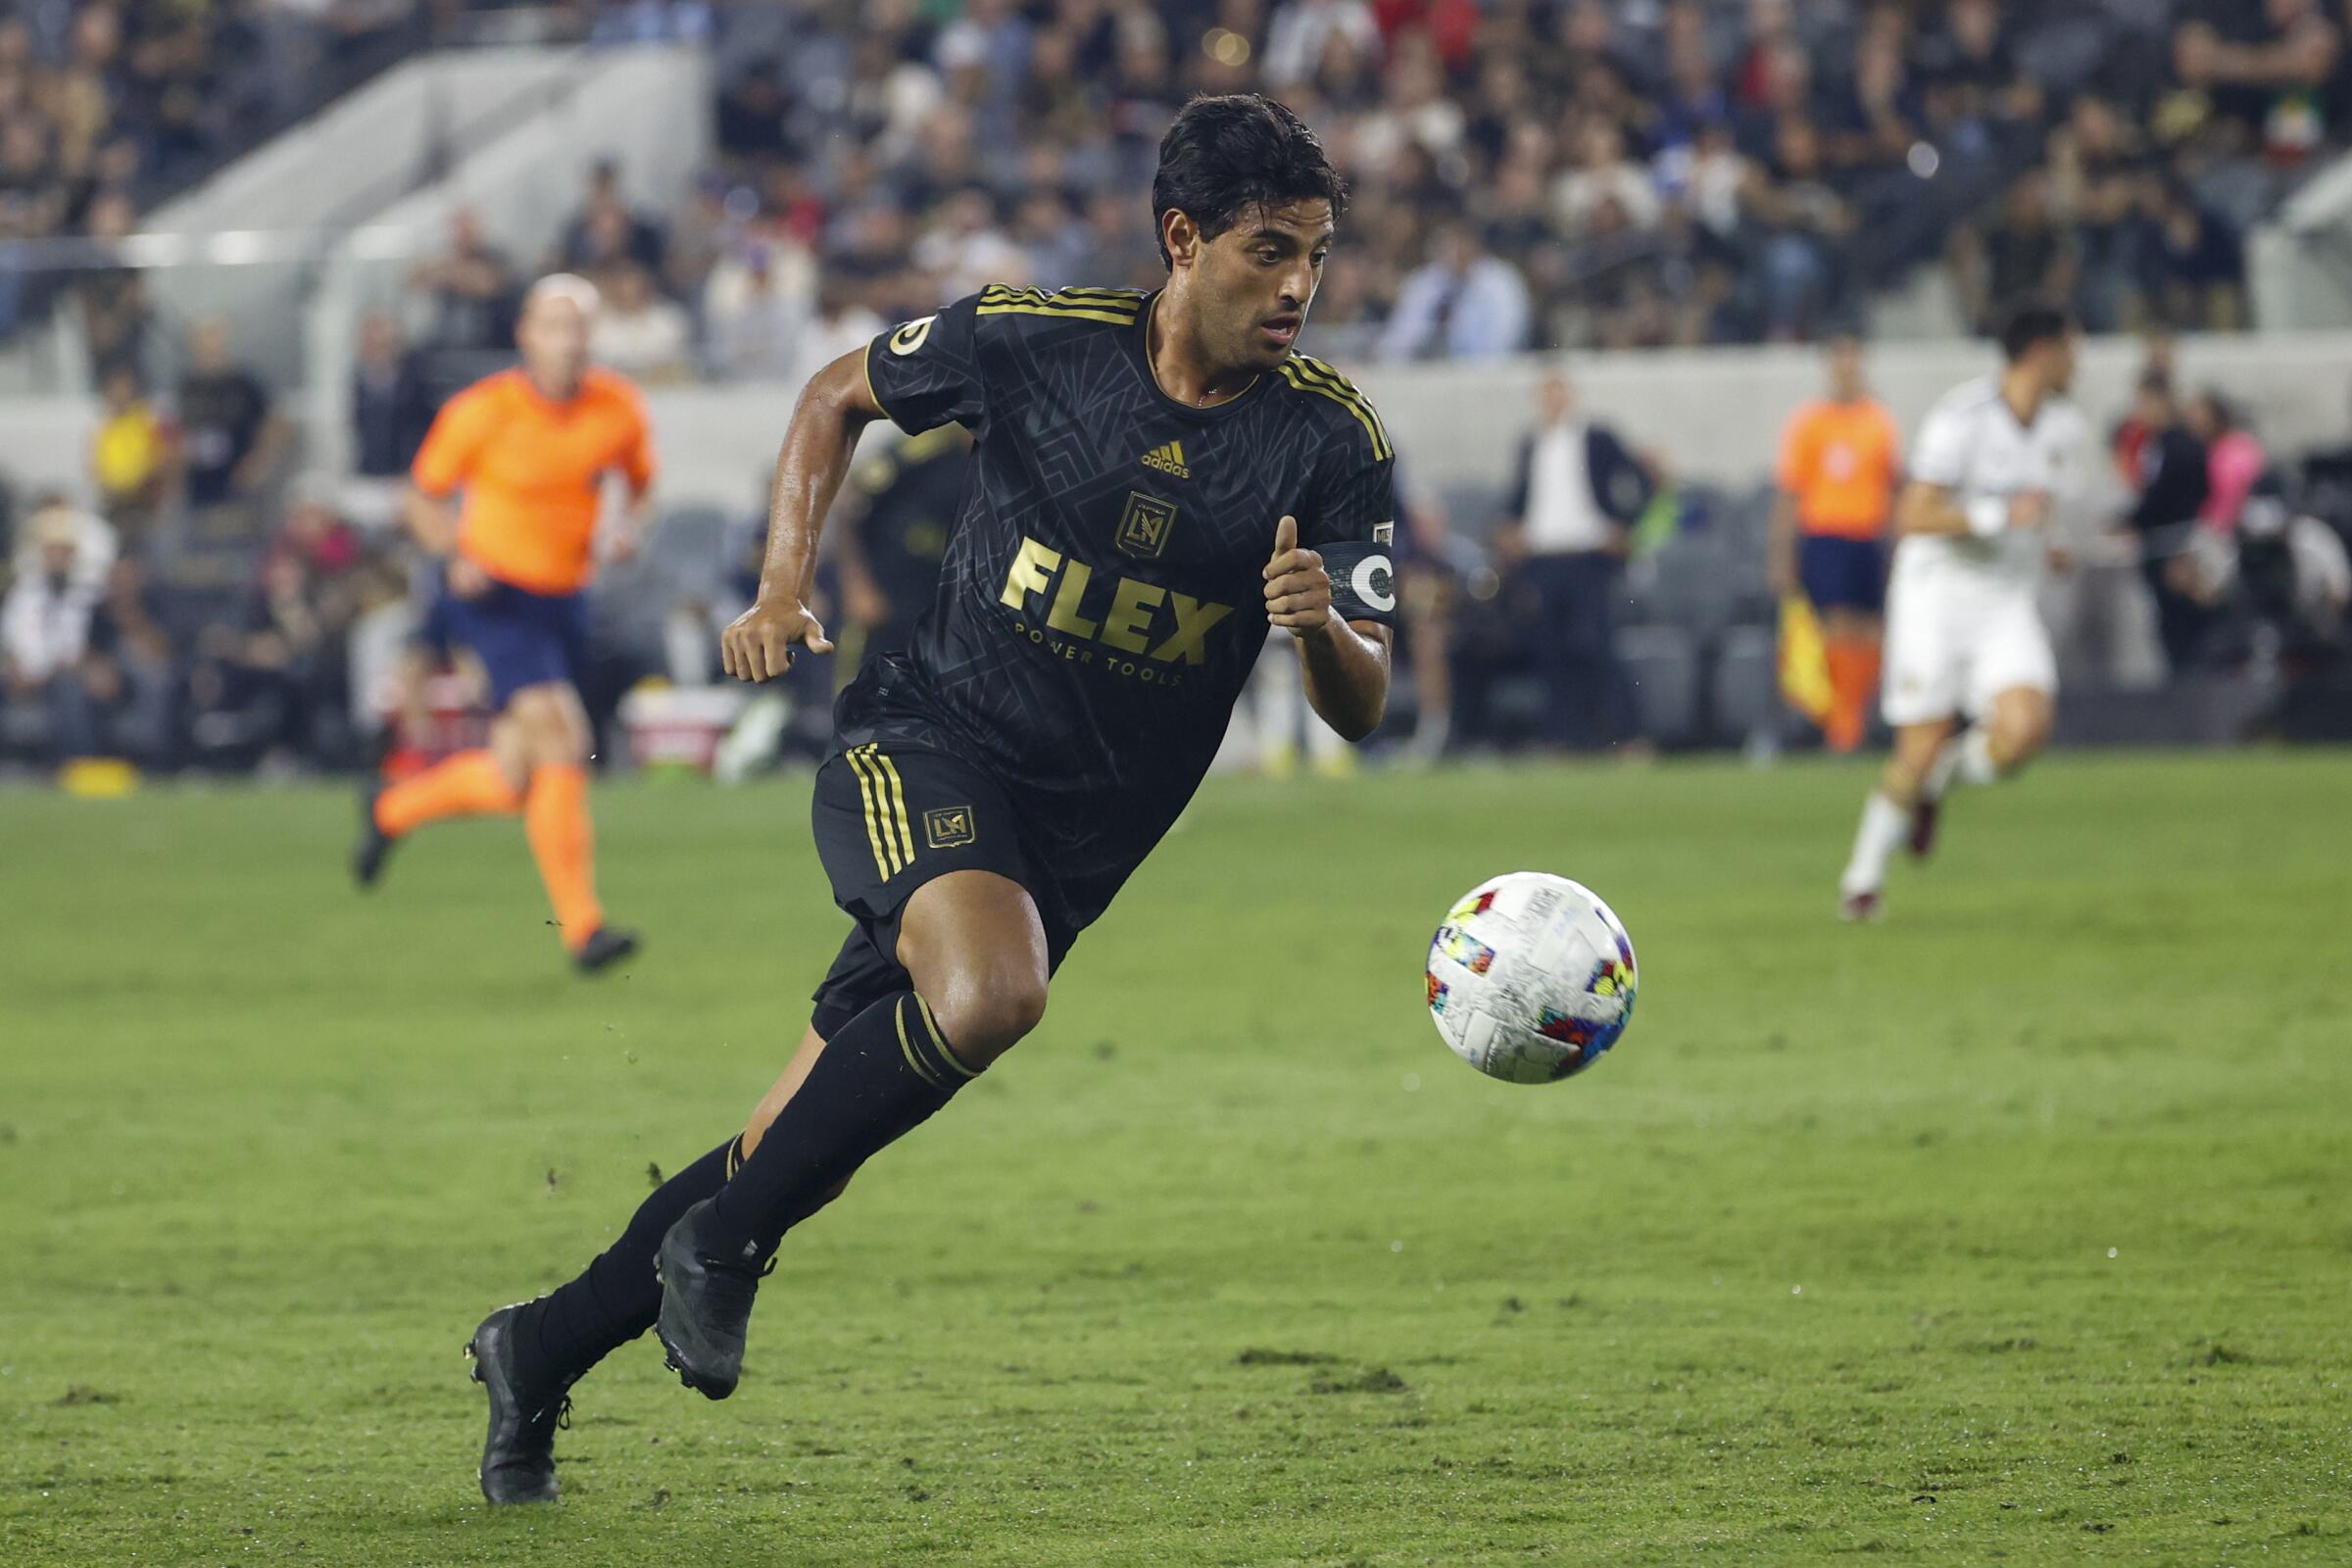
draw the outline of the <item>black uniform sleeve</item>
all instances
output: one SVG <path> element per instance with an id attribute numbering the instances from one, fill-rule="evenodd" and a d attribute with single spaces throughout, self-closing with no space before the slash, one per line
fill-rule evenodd
<path id="1" fill-rule="evenodd" d="M 1396 608 L 1393 555 L 1396 515 L 1393 455 L 1376 455 L 1370 443 L 1358 439 L 1344 442 L 1328 456 L 1309 506 L 1313 515 L 1301 519 L 1301 541 L 1321 554 L 1332 582 L 1334 607 L 1344 619 L 1394 625 Z"/>
<path id="2" fill-rule="evenodd" d="M 985 416 L 987 402 L 979 340 L 978 295 L 966 297 L 933 315 L 901 324 L 875 337 L 866 349 L 866 374 L 872 395 L 895 424 L 911 436 L 954 421 L 975 430 Z"/>

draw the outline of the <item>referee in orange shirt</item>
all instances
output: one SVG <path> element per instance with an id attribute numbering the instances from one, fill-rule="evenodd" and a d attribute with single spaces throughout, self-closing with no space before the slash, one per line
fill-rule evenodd
<path id="1" fill-rule="evenodd" d="M 637 936 L 607 924 L 595 891 L 592 825 L 587 801 L 591 729 L 575 686 L 584 662 L 587 616 L 583 590 L 593 574 L 602 483 L 615 469 L 631 489 L 631 506 L 608 542 L 616 560 L 635 552 L 655 472 L 648 422 L 637 391 L 625 377 L 588 367 L 588 342 L 598 301 L 593 285 L 568 273 L 542 278 L 527 294 L 516 330 L 522 364 L 462 391 L 443 408 L 414 463 L 407 519 L 424 548 L 448 561 L 446 612 L 454 640 L 473 650 L 488 673 L 496 714 L 487 749 L 467 751 L 373 794 L 353 864 L 362 886 L 375 882 L 392 846 L 427 822 L 475 814 L 519 814 L 564 943 L 582 973 L 599 971 L 635 952 Z"/>
<path id="2" fill-rule="evenodd" d="M 1887 561 L 1884 542 L 1900 477 L 1900 432 L 1889 412 L 1871 395 L 1864 380 L 1861 344 L 1852 336 L 1839 336 L 1828 345 L 1829 396 L 1798 409 L 1786 426 L 1777 470 L 1778 493 L 1772 516 L 1768 559 L 1771 586 L 1779 598 L 1801 591 L 1821 617 L 1833 696 L 1823 734 L 1833 751 L 1856 751 L 1864 739 L 1870 706 L 1878 685 Z"/>

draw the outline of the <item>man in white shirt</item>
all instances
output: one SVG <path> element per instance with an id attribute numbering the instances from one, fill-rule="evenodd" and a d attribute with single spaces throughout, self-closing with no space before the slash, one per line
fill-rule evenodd
<path id="1" fill-rule="evenodd" d="M 2018 310 L 2001 333 L 2005 368 L 1948 393 L 1928 416 L 1914 448 L 1909 480 L 1896 511 L 1897 543 L 1888 593 L 1884 715 L 1894 731 L 1894 750 L 1878 790 L 1870 796 L 1840 887 L 1842 914 L 1849 919 L 1877 918 L 1888 859 L 1899 843 L 1923 858 L 1932 847 L 1939 800 L 1954 783 L 1990 783 L 2013 774 L 2043 747 L 2050 731 L 2056 683 L 2055 659 L 2034 599 L 2053 535 L 2086 473 L 2087 425 L 2066 396 L 2074 371 L 2079 334 L 2070 317 L 2056 308 L 2034 305 Z"/>
<path id="2" fill-rule="evenodd" d="M 1646 466 L 1607 429 L 1581 417 L 1572 384 L 1556 371 L 1545 377 L 1539 390 L 1539 422 L 1523 446 L 1501 549 L 1516 564 L 1513 576 L 1533 587 L 1539 608 L 1532 662 L 1545 688 L 1545 738 L 1555 749 L 1593 750 L 1617 740 L 1625 679 L 1614 651 L 1614 598 L 1633 524 L 1649 503 L 1656 482 Z"/>

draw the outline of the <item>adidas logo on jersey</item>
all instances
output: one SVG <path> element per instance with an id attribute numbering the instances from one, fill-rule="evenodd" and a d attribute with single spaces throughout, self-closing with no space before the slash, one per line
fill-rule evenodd
<path id="1" fill-rule="evenodd" d="M 1185 463 L 1180 441 L 1171 441 L 1145 454 L 1140 461 L 1144 466 L 1155 468 L 1178 478 L 1190 479 L 1190 471 Z"/>

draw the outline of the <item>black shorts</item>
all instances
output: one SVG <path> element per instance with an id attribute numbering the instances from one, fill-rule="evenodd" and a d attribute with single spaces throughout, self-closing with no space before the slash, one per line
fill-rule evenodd
<path id="1" fill-rule="evenodd" d="M 1077 935 L 1034 878 L 1018 814 L 1001 789 L 981 769 L 937 751 L 871 743 L 850 747 L 826 760 L 817 775 L 812 800 L 813 832 L 818 854 L 838 905 L 858 922 L 814 998 L 813 1028 L 826 1040 L 870 1004 L 912 985 L 896 956 L 901 918 L 908 898 L 920 885 L 950 872 L 973 869 L 995 872 L 1023 886 L 1036 902 L 1048 941 L 1050 964 L 1056 967 Z"/>
<path id="2" fill-rule="evenodd" d="M 1887 568 L 1886 552 L 1880 541 L 1810 533 L 1801 539 L 1799 559 L 1800 581 L 1807 598 L 1818 610 L 1842 609 L 1875 615 L 1884 613 Z"/>

